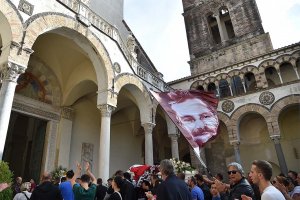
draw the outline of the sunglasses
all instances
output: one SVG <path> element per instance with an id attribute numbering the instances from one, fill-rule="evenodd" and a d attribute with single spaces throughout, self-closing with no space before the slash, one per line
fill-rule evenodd
<path id="1" fill-rule="evenodd" d="M 232 174 L 236 174 L 238 172 L 234 170 L 226 172 L 228 173 L 228 175 Z"/>

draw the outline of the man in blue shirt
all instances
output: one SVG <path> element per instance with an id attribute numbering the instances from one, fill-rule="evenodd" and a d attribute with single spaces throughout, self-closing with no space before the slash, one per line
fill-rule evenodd
<path id="1" fill-rule="evenodd" d="M 72 187 L 71 180 L 73 178 L 74 174 L 73 170 L 71 170 L 67 172 L 66 175 L 67 180 L 66 181 L 61 183 L 59 186 L 59 188 L 63 197 L 64 200 L 74 200 L 74 195 Z"/>
<path id="2" fill-rule="evenodd" d="M 204 194 L 202 190 L 197 186 L 197 182 L 195 178 L 194 177 L 190 177 L 189 180 L 189 182 L 188 183 L 191 189 L 191 193 L 192 197 L 193 200 L 204 200 Z"/>

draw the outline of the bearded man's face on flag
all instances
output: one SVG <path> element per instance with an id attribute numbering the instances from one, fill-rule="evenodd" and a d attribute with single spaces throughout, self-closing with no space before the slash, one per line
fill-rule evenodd
<path id="1" fill-rule="evenodd" d="M 181 125 L 190 135 L 195 142 L 200 146 L 204 143 L 206 143 L 209 139 L 217 134 L 218 120 L 216 116 L 208 106 L 204 102 L 197 98 L 187 97 L 178 102 L 171 104 L 171 109 L 175 111 L 177 115 L 177 118 Z"/>

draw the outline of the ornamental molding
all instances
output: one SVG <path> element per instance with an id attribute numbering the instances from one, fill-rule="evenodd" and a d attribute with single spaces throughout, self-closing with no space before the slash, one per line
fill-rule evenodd
<path id="1" fill-rule="evenodd" d="M 25 0 L 20 0 L 18 7 L 19 10 L 25 13 L 30 16 L 32 15 L 34 9 L 34 5 L 33 5 Z"/>
<path id="2" fill-rule="evenodd" d="M 113 65 L 114 71 L 119 74 L 120 72 L 121 74 L 121 67 L 119 63 L 117 62 L 116 61 Z"/>
<path id="3" fill-rule="evenodd" d="M 12 110 L 22 113 L 32 116 L 38 117 L 43 119 L 55 121 L 59 121 L 61 117 L 60 110 L 59 108 L 56 108 L 48 104 L 40 102 L 18 94 L 15 94 L 14 101 L 13 100 Z"/>
<path id="4" fill-rule="evenodd" d="M 261 93 L 259 97 L 259 102 L 264 105 L 270 105 L 275 101 L 275 97 L 273 93 L 268 91 Z"/>
<path id="5" fill-rule="evenodd" d="M 222 104 L 222 109 L 225 113 L 229 113 L 233 111 L 235 107 L 234 102 L 229 100 L 225 100 Z"/>
<path id="6" fill-rule="evenodd" d="M 36 116 L 51 120 L 58 121 L 60 120 L 60 115 L 56 113 L 52 113 L 47 111 L 35 108 L 30 106 L 15 102 L 13 102 L 13 106 L 12 109 L 16 111 L 18 111 L 23 113 L 27 113 L 27 114 Z"/>

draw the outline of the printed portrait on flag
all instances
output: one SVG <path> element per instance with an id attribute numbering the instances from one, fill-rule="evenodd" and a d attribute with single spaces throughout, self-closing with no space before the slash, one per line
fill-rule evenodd
<path id="1" fill-rule="evenodd" d="M 192 146 L 195 148 L 204 146 L 205 143 L 216 136 L 219 124 L 219 122 L 216 109 L 218 101 L 213 93 L 209 93 L 200 91 L 189 91 L 178 90 L 170 92 L 152 93 L 169 116 Z"/>

